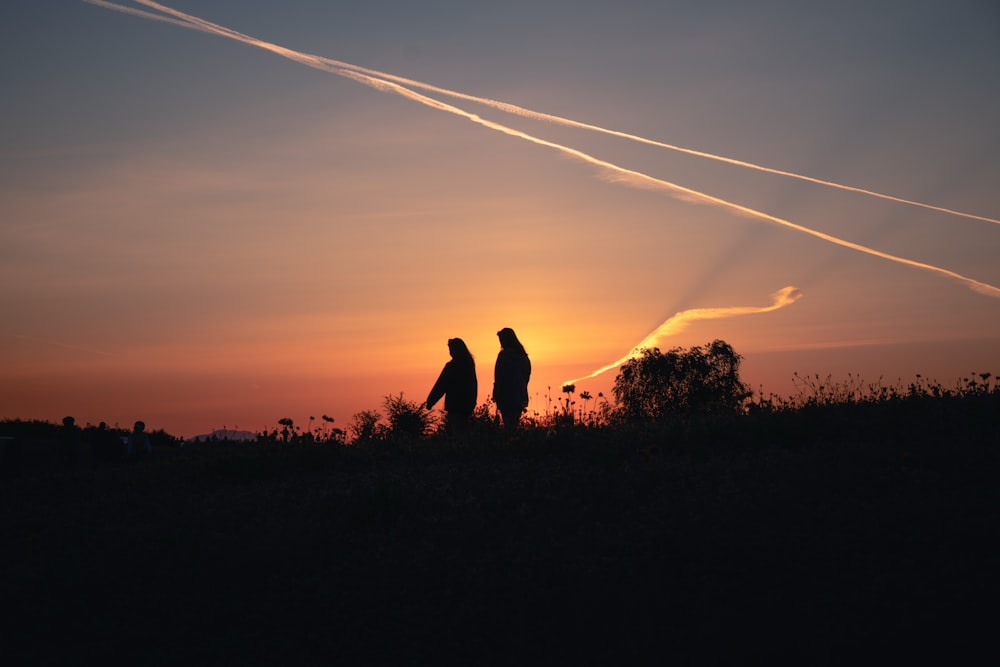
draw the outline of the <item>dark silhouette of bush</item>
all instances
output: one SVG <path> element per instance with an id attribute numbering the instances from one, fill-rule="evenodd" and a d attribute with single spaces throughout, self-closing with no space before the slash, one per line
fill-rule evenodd
<path id="1" fill-rule="evenodd" d="M 613 391 L 619 407 L 619 414 L 626 419 L 662 419 L 673 416 L 736 414 L 742 411 L 747 398 L 752 394 L 749 387 L 740 380 L 739 368 L 742 357 L 725 341 L 716 340 L 703 346 L 696 346 L 689 349 L 673 348 L 665 353 L 656 348 L 642 350 L 641 356 L 629 360 L 623 364 L 615 380 Z"/>
<path id="2" fill-rule="evenodd" d="M 385 439 L 387 432 L 387 427 L 381 421 L 382 418 L 379 412 L 372 410 L 365 410 L 354 415 L 348 429 L 352 436 L 352 442 L 355 444 L 362 444 L 381 441 Z"/>
<path id="3" fill-rule="evenodd" d="M 433 415 L 423 404 L 405 399 L 401 391 L 398 395 L 390 395 L 385 397 L 384 404 L 388 417 L 389 425 L 389 433 L 392 438 L 398 440 L 417 440 L 426 438 L 431 432 L 436 424 Z"/>

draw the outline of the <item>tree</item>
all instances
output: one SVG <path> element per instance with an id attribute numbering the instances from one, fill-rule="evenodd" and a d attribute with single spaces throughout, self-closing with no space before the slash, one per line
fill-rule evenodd
<path id="1" fill-rule="evenodd" d="M 739 375 L 739 366 L 742 359 L 729 344 L 721 340 L 716 340 L 703 346 L 689 348 L 674 348 L 665 353 L 656 348 L 642 350 L 641 356 L 629 360 L 623 364 L 615 380 L 613 392 L 623 415 L 631 419 L 661 419 L 671 415 L 715 414 L 739 412 L 750 393 L 749 387 L 742 382 Z"/>

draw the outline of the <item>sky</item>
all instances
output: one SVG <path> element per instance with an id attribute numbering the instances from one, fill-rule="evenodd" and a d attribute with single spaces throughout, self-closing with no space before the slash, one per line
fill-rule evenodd
<path id="1" fill-rule="evenodd" d="M 922 376 L 952 387 L 973 373 L 1000 373 L 1000 6 L 991 0 L 827 2 L 651 1 L 401 2 L 330 3 L 317 0 L 167 0 L 166 6 L 221 27 L 153 20 L 81 0 L 15 0 L 0 7 L 0 417 L 132 424 L 187 437 L 220 428 L 258 430 L 329 415 L 341 429 L 391 394 L 422 402 L 448 358 L 447 338 L 463 337 L 477 361 L 481 403 L 489 397 L 499 328 L 514 328 L 533 360 L 530 412 L 551 410 L 564 383 L 610 398 L 617 364 L 640 344 L 668 349 L 725 340 L 743 357 L 743 379 L 761 394 L 795 395 L 794 374 L 894 384 Z M 128 9 L 170 17 L 152 6 L 121 0 Z"/>

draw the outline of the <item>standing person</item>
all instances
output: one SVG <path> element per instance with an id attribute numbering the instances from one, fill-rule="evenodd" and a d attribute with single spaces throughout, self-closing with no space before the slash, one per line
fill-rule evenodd
<path id="1" fill-rule="evenodd" d="M 74 417 L 70 416 L 65 416 L 62 421 L 62 426 L 56 434 L 56 452 L 60 465 L 74 467 L 77 465 L 79 458 L 79 452 L 81 436 L 81 432 L 80 428 L 76 426 Z"/>
<path id="2" fill-rule="evenodd" d="M 496 361 L 493 392 L 493 398 L 502 417 L 504 429 L 513 430 L 517 428 L 521 414 L 528 405 L 528 393 L 527 388 L 531 371 L 531 364 L 525 349 L 511 328 L 503 328 L 497 333 L 501 347 Z"/>
<path id="3" fill-rule="evenodd" d="M 426 400 L 426 407 L 429 411 L 441 397 L 445 397 L 444 407 L 446 414 L 446 428 L 462 427 L 467 424 L 476 406 L 478 389 L 474 358 L 461 338 L 451 338 L 447 342 L 451 360 L 446 363 Z"/>
<path id="4" fill-rule="evenodd" d="M 149 437 L 144 431 L 146 425 L 141 421 L 136 421 L 134 425 L 134 431 L 128 436 L 127 445 L 127 458 L 131 460 L 137 458 L 143 458 L 151 454 L 151 445 Z"/>

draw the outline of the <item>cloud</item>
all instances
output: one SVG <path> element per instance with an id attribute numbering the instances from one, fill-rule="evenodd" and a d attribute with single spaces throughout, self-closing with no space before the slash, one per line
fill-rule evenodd
<path id="1" fill-rule="evenodd" d="M 388 91 L 392 89 L 380 86 L 371 79 L 397 83 L 411 89 L 417 89 L 477 103 L 517 116 L 600 133 L 668 150 L 762 172 L 800 180 L 820 185 L 952 215 L 1000 225 L 999 219 L 959 211 L 797 173 L 765 166 L 716 154 L 683 147 L 538 111 L 505 102 L 477 96 L 345 62 L 311 54 L 307 54 L 261 40 L 171 8 L 151 0 L 135 0 L 140 4 L 156 9 L 168 16 L 121 6 L 101 0 L 83 0 L 91 4 L 127 12 L 134 15 L 160 20 L 237 40 L 275 53 L 308 66 L 344 75 L 349 71 L 365 76 L 371 86 Z"/>
<path id="2" fill-rule="evenodd" d="M 618 359 L 584 376 L 563 382 L 563 385 L 572 384 L 595 377 L 619 366 L 631 359 L 641 356 L 643 350 L 656 347 L 660 341 L 685 329 L 691 322 L 710 319 L 722 319 L 739 316 L 771 312 L 788 306 L 800 299 L 802 295 L 802 291 L 793 286 L 787 286 L 772 295 L 772 304 L 765 306 L 738 306 L 691 309 L 674 314 L 636 345 L 630 352 Z"/>
<path id="3" fill-rule="evenodd" d="M 297 62 L 351 79 L 380 91 L 394 93 L 432 108 L 459 116 L 493 130 L 553 149 L 567 156 L 595 166 L 611 181 L 637 187 L 663 190 L 680 199 L 720 207 L 739 214 L 777 224 L 839 246 L 908 266 L 932 272 L 960 282 L 975 292 L 995 298 L 1000 298 L 1000 288 L 943 268 L 894 255 L 823 233 L 772 215 L 602 160 L 576 149 L 540 138 L 493 121 L 417 92 L 395 81 L 404 80 L 412 84 L 417 83 L 364 68 L 300 52 L 254 38 L 149 0 L 136 0 L 141 4 L 155 9 L 196 29 L 226 37 L 261 48 Z M 100 0 L 83 0 L 110 9 L 127 10 L 127 8 Z M 131 9 L 130 13 L 145 17 L 146 12 Z M 482 98 L 463 96 L 463 98 L 482 102 Z M 532 113 L 525 109 L 516 108 L 522 115 Z M 506 109 L 514 111 L 513 105 L 501 105 Z M 438 92 L 451 94 L 444 89 L 433 88 Z M 747 163 L 738 163 L 742 166 L 758 167 Z M 737 164 L 728 158 L 720 158 Z M 992 219 L 984 219 L 993 222 L 1000 222 Z"/>

